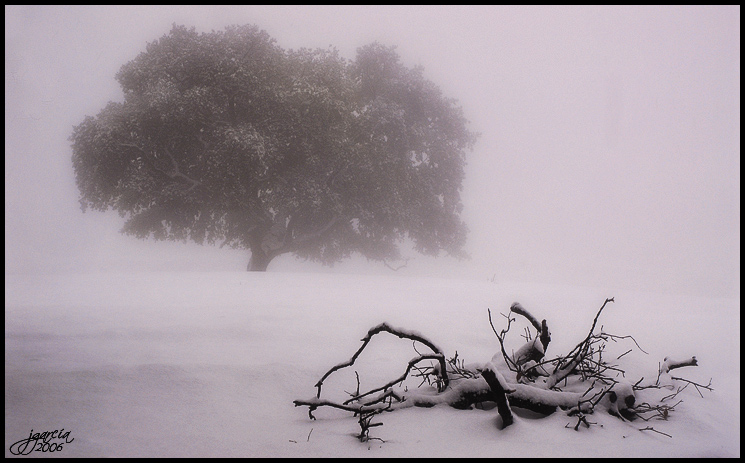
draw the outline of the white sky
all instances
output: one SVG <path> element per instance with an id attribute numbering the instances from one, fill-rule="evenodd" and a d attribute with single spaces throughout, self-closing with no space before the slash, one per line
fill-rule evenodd
<path id="1" fill-rule="evenodd" d="M 114 74 L 144 49 L 146 43 L 165 35 L 176 22 L 205 32 L 232 24 L 258 24 L 285 48 L 336 46 L 345 57 L 353 58 L 356 48 L 374 40 L 395 46 L 408 66 L 419 64 L 447 96 L 458 99 L 474 130 L 483 133 L 470 157 L 463 194 L 472 260 L 461 263 L 441 259 L 443 274 L 592 286 L 603 286 L 732 297 L 740 297 L 740 6 L 685 7 L 307 6 L 150 7 L 134 6 L 5 6 L 5 228 L 6 272 L 128 270 L 148 267 L 244 269 L 249 252 L 143 242 L 117 234 L 122 222 L 115 214 L 80 213 L 67 136 L 86 115 L 96 115 L 109 100 L 122 99 Z M 432 270 L 431 262 L 414 255 L 407 271 Z"/>

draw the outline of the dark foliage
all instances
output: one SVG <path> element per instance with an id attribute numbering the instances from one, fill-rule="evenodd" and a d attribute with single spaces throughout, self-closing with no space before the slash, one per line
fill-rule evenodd
<path id="1" fill-rule="evenodd" d="M 282 50 L 268 34 L 251 25 L 204 33 L 174 25 L 170 33 L 147 45 L 147 50 L 121 68 L 117 78 L 124 92 L 124 102 L 111 102 L 95 117 L 86 117 L 71 134 L 75 175 L 83 209 L 116 210 L 126 219 L 122 232 L 143 238 L 214 243 L 251 250 L 250 270 L 264 270 L 273 258 L 286 252 L 332 265 L 355 251 L 373 260 L 400 259 L 398 244 L 408 235 L 419 252 L 435 256 L 442 251 L 462 258 L 467 229 L 460 217 L 462 206 L 459 194 L 464 175 L 465 155 L 476 140 L 454 99 L 444 98 L 438 88 L 423 76 L 422 68 L 409 69 L 401 63 L 394 49 L 376 43 L 360 48 L 354 61 L 345 60 L 333 49 Z"/>

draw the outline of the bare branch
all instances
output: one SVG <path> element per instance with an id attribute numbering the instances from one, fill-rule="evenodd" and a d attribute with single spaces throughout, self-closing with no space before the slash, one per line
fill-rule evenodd
<path id="1" fill-rule="evenodd" d="M 409 362 L 405 371 L 401 376 L 389 382 L 382 386 L 373 389 L 365 393 L 356 396 L 349 399 L 344 402 L 345 405 L 358 400 L 373 393 L 386 390 L 394 385 L 403 381 L 407 378 L 413 366 L 423 360 L 434 360 L 443 361 L 444 357 L 443 354 L 429 354 L 416 357 Z"/>
<path id="2" fill-rule="evenodd" d="M 631 352 L 632 352 L 632 349 L 630 349 L 628 350 L 622 354 L 620 355 L 616 358 L 617 360 Z"/>
<path id="3" fill-rule="evenodd" d="M 492 329 L 499 341 L 502 354 L 509 369 L 516 372 L 519 371 L 519 367 L 510 357 L 507 353 L 505 349 L 504 342 L 504 338 L 506 334 L 509 330 L 511 322 L 515 320 L 509 317 L 509 313 L 506 317 L 508 321 L 507 326 L 501 333 L 497 333 L 492 320 L 490 309 L 487 309 L 488 313 L 489 322 Z"/>
<path id="4" fill-rule="evenodd" d="M 651 431 L 667 436 L 667 437 L 672 438 L 672 436 L 663 432 L 653 429 L 655 428 L 650 427 L 646 427 L 638 430 L 641 431 Z"/>
<path id="5" fill-rule="evenodd" d="M 382 406 L 374 404 L 369 406 L 360 405 L 352 406 L 341 404 L 327 400 L 312 399 L 308 400 L 294 400 L 293 403 L 296 406 L 308 406 L 311 419 L 315 419 L 311 413 L 319 407 L 326 406 L 351 412 L 358 413 L 377 410 L 388 407 L 388 405 Z"/>
<path id="6" fill-rule="evenodd" d="M 673 399 L 690 385 L 691 384 L 686 384 L 680 388 L 680 385 L 674 393 L 664 397 L 660 399 L 661 403 L 667 400 Z M 671 388 L 673 388 L 672 385 Z"/>
<path id="7" fill-rule="evenodd" d="M 630 338 L 635 344 L 639 350 L 648 355 L 648 352 L 644 351 L 640 346 L 636 340 L 631 335 L 621 336 L 611 334 L 603 332 L 599 335 L 602 336 L 607 337 L 614 341 L 615 343 L 616 339 L 623 339 Z"/>
<path id="8" fill-rule="evenodd" d="M 709 382 L 707 385 L 702 385 L 686 379 L 678 377 L 675 377 L 671 376 L 671 379 L 685 382 L 694 386 L 699 393 L 702 398 L 703 398 L 703 394 L 701 392 L 699 388 L 708 389 L 706 390 L 713 391 L 713 389 L 711 386 L 712 380 L 711 378 Z"/>
<path id="9" fill-rule="evenodd" d="M 390 407 L 382 409 L 364 412 L 360 413 L 358 423 L 360 426 L 361 430 L 360 434 L 356 436 L 361 442 L 366 442 L 370 440 L 380 440 L 381 442 L 385 442 L 383 439 L 371 437 L 369 435 L 369 430 L 371 427 L 382 426 L 384 423 L 371 423 L 372 418 L 376 415 L 385 411 L 389 410 Z"/>
<path id="10" fill-rule="evenodd" d="M 590 346 L 590 341 L 593 335 L 594 330 L 600 315 L 608 302 L 614 302 L 614 298 L 607 298 L 597 313 L 594 319 L 587 337 L 582 341 L 566 356 L 565 356 L 563 361 L 558 363 L 554 371 L 556 372 L 561 369 L 564 370 L 570 364 L 576 364 L 577 359 L 583 357 L 586 353 Z"/>
<path id="11" fill-rule="evenodd" d="M 431 349 L 434 353 L 439 355 L 432 357 L 440 361 L 440 372 L 443 382 L 443 388 L 447 387 L 448 380 L 444 355 L 442 354 L 441 350 L 430 341 L 417 333 L 410 332 L 390 327 L 387 323 L 383 323 L 367 331 L 367 335 L 362 339 L 363 344 L 348 361 L 339 364 L 333 367 L 316 383 L 317 393 L 317 397 L 320 398 L 322 383 L 329 375 L 338 370 L 352 365 L 370 341 L 373 336 L 381 332 L 388 332 L 400 338 L 405 338 L 420 342 Z M 409 371 L 410 367 L 406 370 Z"/>
<path id="12" fill-rule="evenodd" d="M 408 262 L 410 260 L 409 258 L 405 259 L 404 265 L 403 263 L 402 265 L 395 267 L 391 266 L 385 259 L 382 261 L 385 266 L 394 271 L 397 271 L 407 266 Z"/>
<path id="13" fill-rule="evenodd" d="M 651 405 L 645 402 L 638 405 L 633 408 L 629 409 L 631 411 L 638 417 L 646 421 L 656 417 L 661 420 L 667 420 L 671 411 L 674 411 L 675 407 L 683 401 L 679 400 L 678 402 L 672 405 Z M 647 413 L 654 413 L 654 415 L 649 417 L 643 415 Z"/>

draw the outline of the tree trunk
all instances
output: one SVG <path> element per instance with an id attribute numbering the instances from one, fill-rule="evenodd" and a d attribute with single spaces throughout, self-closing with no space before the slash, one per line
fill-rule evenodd
<path id="1" fill-rule="evenodd" d="M 270 256 L 259 247 L 258 249 L 252 247 L 251 256 L 247 267 L 247 271 L 266 271 L 269 264 L 272 259 Z"/>

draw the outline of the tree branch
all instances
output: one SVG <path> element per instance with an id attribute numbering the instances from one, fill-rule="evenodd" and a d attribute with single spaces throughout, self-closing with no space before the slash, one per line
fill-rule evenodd
<path id="1" fill-rule="evenodd" d="M 703 398 L 703 394 L 701 392 L 699 388 L 701 388 L 706 389 L 713 392 L 713 388 L 711 387 L 712 381 L 711 377 L 707 385 L 703 385 L 683 378 L 671 376 L 671 379 L 685 382 L 694 386 L 701 397 Z"/>
<path id="2" fill-rule="evenodd" d="M 539 334 L 542 330 L 542 324 L 529 312 L 518 302 L 514 302 L 509 309 L 513 312 L 521 315 L 525 317 L 535 328 Z"/>
<path id="3" fill-rule="evenodd" d="M 339 221 L 340 217 L 336 215 L 320 228 L 312 232 L 306 233 L 293 238 L 292 235 L 296 222 L 294 214 L 290 219 L 286 227 L 281 243 L 273 249 L 269 251 L 270 255 L 275 256 L 294 251 L 304 244 L 320 238 L 326 233 Z"/>
<path id="4" fill-rule="evenodd" d="M 514 420 L 510 406 L 510 404 L 506 396 L 507 391 L 503 382 L 504 378 L 502 376 L 492 365 L 489 365 L 483 370 L 482 375 L 485 380 L 494 394 L 497 405 L 498 412 L 503 422 L 503 428 L 513 424 Z"/>
<path id="5" fill-rule="evenodd" d="M 154 170 L 171 179 L 180 178 L 191 184 L 191 185 L 187 191 L 189 191 L 202 183 L 189 177 L 180 171 L 178 164 L 173 156 L 167 148 L 164 148 L 164 151 L 169 158 L 170 159 L 173 170 L 169 171 L 162 169 L 155 165 L 151 158 L 152 154 L 148 153 L 138 145 L 125 143 L 120 143 L 119 146 L 137 149 L 142 155 L 142 160 L 148 164 Z"/>
<path id="6" fill-rule="evenodd" d="M 443 354 L 424 354 L 416 357 L 409 362 L 405 371 L 401 376 L 389 382 L 382 386 L 373 389 L 365 393 L 360 394 L 349 399 L 342 403 L 345 405 L 358 400 L 371 394 L 376 392 L 383 391 L 391 387 L 395 384 L 401 382 L 407 378 L 409 373 L 414 366 L 421 361 L 429 359 L 433 360 L 437 360 L 441 362 L 444 358 Z"/>
<path id="7" fill-rule="evenodd" d="M 333 367 L 316 383 L 317 393 L 317 397 L 320 398 L 322 384 L 325 379 L 334 372 L 343 368 L 353 365 L 356 360 L 371 340 L 373 336 L 381 332 L 387 332 L 401 338 L 405 338 L 420 342 L 432 350 L 436 354 L 440 354 L 437 358 L 440 362 L 440 372 L 443 382 L 443 389 L 447 387 L 448 383 L 448 379 L 446 365 L 444 356 L 439 348 L 430 341 L 417 333 L 391 327 L 385 323 L 381 323 L 375 327 L 371 328 L 362 340 L 363 344 L 353 355 L 348 361 L 339 364 Z"/>
<path id="8" fill-rule="evenodd" d="M 175 158 L 168 149 L 167 147 L 163 147 L 166 154 L 170 159 L 173 167 L 173 171 L 167 174 L 171 177 L 174 178 L 178 177 L 183 179 L 190 183 L 191 183 L 191 187 L 186 191 L 189 191 L 201 184 L 199 181 L 193 179 L 186 175 L 181 171 L 177 162 Z"/>
<path id="9" fill-rule="evenodd" d="M 397 267 L 394 267 L 387 263 L 387 262 L 384 258 L 383 261 L 382 261 L 385 266 L 394 271 L 398 271 L 398 270 L 407 266 L 409 259 L 407 258 L 403 264 Z"/>
<path id="10" fill-rule="evenodd" d="M 519 366 L 514 362 L 506 352 L 504 344 L 504 338 L 510 327 L 512 321 L 516 320 L 508 315 L 506 317 L 508 321 L 507 323 L 507 327 L 499 333 L 497 332 L 492 320 L 490 309 L 487 309 L 488 313 L 489 322 L 492 329 L 498 339 L 500 344 L 500 348 L 504 359 L 509 369 L 516 372 L 520 370 Z"/>
<path id="11" fill-rule="evenodd" d="M 647 427 L 639 429 L 639 431 L 651 431 L 667 436 L 667 437 L 672 438 L 672 436 L 663 432 L 656 430 L 652 427 Z"/>
<path id="12" fill-rule="evenodd" d="M 666 373 L 674 369 L 683 367 L 688 366 L 696 366 L 698 365 L 696 357 L 692 356 L 691 358 L 683 360 L 673 360 L 666 356 L 659 370 Z"/>
<path id="13" fill-rule="evenodd" d="M 597 313 L 593 321 L 592 325 L 588 334 L 569 354 L 565 356 L 562 362 L 559 362 L 554 370 L 554 374 L 560 370 L 566 370 L 566 367 L 572 364 L 575 366 L 579 363 L 577 360 L 585 356 L 586 352 L 589 348 L 591 343 L 590 341 L 600 315 L 608 302 L 614 302 L 614 298 L 607 298 Z"/>

